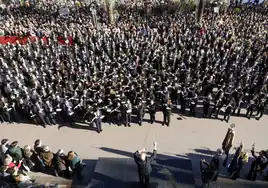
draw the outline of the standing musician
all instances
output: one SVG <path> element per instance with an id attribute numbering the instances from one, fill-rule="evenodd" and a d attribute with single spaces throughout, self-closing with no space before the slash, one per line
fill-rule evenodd
<path id="1" fill-rule="evenodd" d="M 222 107 L 224 106 L 224 101 L 223 92 L 220 98 L 219 98 L 215 104 L 213 109 L 211 113 L 212 114 L 216 113 L 215 114 L 215 117 L 218 118 L 218 116 Z"/>
<path id="2" fill-rule="evenodd" d="M 103 117 L 100 109 L 98 108 L 100 107 L 95 107 L 94 112 L 94 116 L 96 116 L 92 119 L 91 123 L 92 123 L 94 122 L 97 129 L 98 134 L 99 133 L 102 132 L 102 127 L 101 125 Z"/>
<path id="3" fill-rule="evenodd" d="M 12 123 L 10 111 L 12 110 L 12 107 L 11 109 L 6 101 L 5 103 L 5 99 L 6 98 L 2 97 L 0 103 L 1 101 L 2 111 L 2 112 L 4 120 L 5 120 L 10 123 Z"/>
<path id="4" fill-rule="evenodd" d="M 46 100 L 44 106 L 43 104 L 44 108 L 45 116 L 46 120 L 50 126 L 51 122 L 53 125 L 56 125 L 56 122 L 54 118 L 55 114 L 55 113 L 53 109 L 52 105 L 49 100 Z"/>
<path id="5" fill-rule="evenodd" d="M 186 103 L 187 91 L 183 85 L 182 88 L 182 89 L 180 93 L 180 101 L 181 109 L 181 113 L 184 114 L 186 109 Z"/>
<path id="6" fill-rule="evenodd" d="M 222 148 L 226 155 L 226 158 L 224 162 L 223 161 L 223 166 L 226 167 L 227 165 L 227 164 L 229 153 L 230 150 L 233 145 L 235 134 L 235 129 L 234 131 L 235 126 L 236 125 L 232 123 L 230 126 L 230 128 L 228 128 L 228 130 L 224 139 L 222 143 Z"/>
<path id="7" fill-rule="evenodd" d="M 224 119 L 223 117 L 222 122 L 224 120 L 228 123 L 230 118 L 231 112 L 232 114 L 233 106 L 231 101 L 226 107 L 224 114 Z"/>
<path id="8" fill-rule="evenodd" d="M 141 126 L 142 125 L 144 110 L 144 103 L 143 105 L 141 98 L 140 100 L 139 98 L 138 103 L 135 107 L 135 112 L 137 116 L 138 120 L 138 124 Z"/>
<path id="9" fill-rule="evenodd" d="M 45 118 L 44 110 L 40 104 L 38 103 L 40 102 L 36 102 L 36 103 L 33 107 L 33 112 L 34 114 L 37 118 L 37 122 L 41 124 L 45 129 L 46 127 L 47 121 L 46 123 L 44 116 Z"/>
<path id="10" fill-rule="evenodd" d="M 123 111 L 121 103 L 118 101 L 116 104 L 115 108 L 112 110 L 111 114 L 115 116 L 116 120 L 116 121 L 115 123 L 119 126 L 121 126 L 123 121 L 122 120 L 122 116 L 123 118 L 122 113 Z"/>
<path id="11" fill-rule="evenodd" d="M 263 98 L 258 100 L 257 109 L 257 114 L 254 116 L 258 116 L 259 114 L 259 117 L 255 118 L 258 120 L 263 116 L 264 112 L 266 109 L 266 103 L 265 105 L 266 101 L 266 98 Z"/>
<path id="12" fill-rule="evenodd" d="M 164 126 L 165 125 L 169 126 L 170 124 L 171 109 L 171 101 L 170 99 L 166 105 L 165 103 L 162 107 L 163 117 L 164 118 L 163 121 L 162 125 Z"/>
<path id="13" fill-rule="evenodd" d="M 204 117 L 208 117 L 209 113 L 210 104 L 212 99 L 211 94 L 209 94 L 209 96 L 204 98 L 203 101 L 203 115 Z"/>
<path id="14" fill-rule="evenodd" d="M 147 106 L 150 117 L 150 122 L 152 125 L 155 121 L 156 108 L 155 104 L 153 100 L 150 100 L 150 103 L 148 107 Z"/>
<path id="15" fill-rule="evenodd" d="M 74 116 L 73 118 L 74 113 L 72 107 L 72 103 L 68 100 L 72 100 L 70 99 L 65 99 L 64 103 L 63 104 L 63 117 L 65 121 L 66 122 L 70 123 L 71 126 L 74 121 Z"/>
<path id="16" fill-rule="evenodd" d="M 198 97 L 196 93 L 195 93 L 193 97 L 192 98 L 191 97 L 189 101 L 190 109 L 189 114 L 190 112 L 190 116 L 195 116 L 196 114 L 195 108 L 196 108 L 198 100 Z"/>
<path id="17" fill-rule="evenodd" d="M 247 108 L 246 116 L 249 120 L 251 118 L 256 107 L 256 104 L 254 100 L 250 100 L 250 103 Z"/>
<path id="18" fill-rule="evenodd" d="M 132 109 L 132 105 L 130 101 L 131 100 L 127 100 L 127 104 L 126 102 L 124 111 L 125 115 L 125 123 L 124 121 L 125 126 L 127 126 L 131 127 L 130 122 L 131 124 L 131 117 Z"/>
<path id="19" fill-rule="evenodd" d="M 108 103 L 108 104 L 101 108 L 105 117 L 105 121 L 109 123 L 110 124 L 111 124 L 113 120 L 112 113 L 113 112 L 112 109 L 111 110 L 113 104 L 111 100 L 109 98 Z"/>
<path id="20" fill-rule="evenodd" d="M 240 116 L 240 114 L 243 104 L 243 98 L 240 98 L 238 102 L 234 108 L 233 113 L 234 115 Z M 237 113 L 235 114 L 235 113 L 237 109 Z"/>

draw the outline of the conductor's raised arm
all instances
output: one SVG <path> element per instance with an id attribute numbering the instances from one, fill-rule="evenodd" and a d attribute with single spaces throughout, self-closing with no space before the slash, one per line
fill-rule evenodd
<path id="1" fill-rule="evenodd" d="M 150 163 L 156 158 L 157 150 L 157 143 L 155 142 L 153 143 L 154 147 L 153 152 L 151 156 L 150 157 L 149 156 L 147 160 L 151 162 Z"/>

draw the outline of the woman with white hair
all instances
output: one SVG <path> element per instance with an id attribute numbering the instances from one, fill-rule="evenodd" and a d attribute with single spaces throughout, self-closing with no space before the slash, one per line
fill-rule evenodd
<path id="1" fill-rule="evenodd" d="M 25 170 L 29 172 L 29 171 L 33 170 L 35 165 L 32 159 L 34 158 L 34 153 L 30 146 L 28 145 L 26 145 L 23 149 L 23 162 L 22 164 Z"/>
<path id="2" fill-rule="evenodd" d="M 43 146 L 43 152 L 40 153 L 40 158 L 43 162 L 45 166 L 45 167 L 49 168 L 52 167 L 52 163 L 54 156 L 53 152 L 51 152 L 50 148 L 47 146 Z"/>
<path id="3" fill-rule="evenodd" d="M 154 141 L 153 146 L 154 146 L 153 153 L 151 156 L 147 156 L 147 153 L 145 148 L 141 150 L 136 151 L 134 154 L 134 159 L 137 165 L 138 169 L 139 178 L 141 186 L 141 187 L 146 188 L 150 187 L 149 186 L 150 180 L 150 174 L 152 170 L 151 167 L 151 162 L 155 159 L 157 151 L 157 143 L 155 142 Z"/>

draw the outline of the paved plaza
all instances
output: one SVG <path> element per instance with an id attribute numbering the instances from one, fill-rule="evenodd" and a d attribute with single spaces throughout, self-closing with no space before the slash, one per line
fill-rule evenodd
<path id="1" fill-rule="evenodd" d="M 262 119 L 258 121 L 254 119 L 249 120 L 243 117 L 231 117 L 229 123 L 214 119 L 210 119 L 183 117 L 176 114 L 172 115 L 170 127 L 161 126 L 162 115 L 159 111 L 157 115 L 157 122 L 154 124 L 144 123 L 142 127 L 133 123 L 131 127 L 118 127 L 114 125 L 103 124 L 103 131 L 100 135 L 96 131 L 89 130 L 87 126 L 83 125 L 77 125 L 73 128 L 69 127 L 63 127 L 59 129 L 55 126 L 45 128 L 31 124 L 1 124 L 0 131 L 0 139 L 9 138 L 11 141 L 18 140 L 21 146 L 28 144 L 32 145 L 36 139 L 41 139 L 45 145 L 48 145 L 55 153 L 60 147 L 66 152 L 72 150 L 76 151 L 84 160 L 89 160 L 96 159 L 100 157 L 106 157 L 121 158 L 130 157 L 133 152 L 144 147 L 151 151 L 153 142 L 154 141 L 158 142 L 159 153 L 163 155 L 186 158 L 191 159 L 194 173 L 197 182 L 200 175 L 199 170 L 199 163 L 200 157 L 206 157 L 211 155 L 216 149 L 220 147 L 230 123 L 236 123 L 236 127 L 235 144 L 238 145 L 239 141 L 243 141 L 246 150 L 250 150 L 253 143 L 256 145 L 256 151 L 267 148 L 268 118 L 266 114 Z M 244 177 L 247 171 L 243 171 L 242 176 Z M 145 119 L 149 118 L 146 113 Z"/>

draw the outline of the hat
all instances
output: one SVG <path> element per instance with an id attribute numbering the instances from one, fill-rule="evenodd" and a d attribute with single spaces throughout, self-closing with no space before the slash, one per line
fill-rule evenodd
<path id="1" fill-rule="evenodd" d="M 4 165 L 8 166 L 12 161 L 13 160 L 11 156 L 8 154 L 7 154 L 5 159 L 4 160 Z"/>

